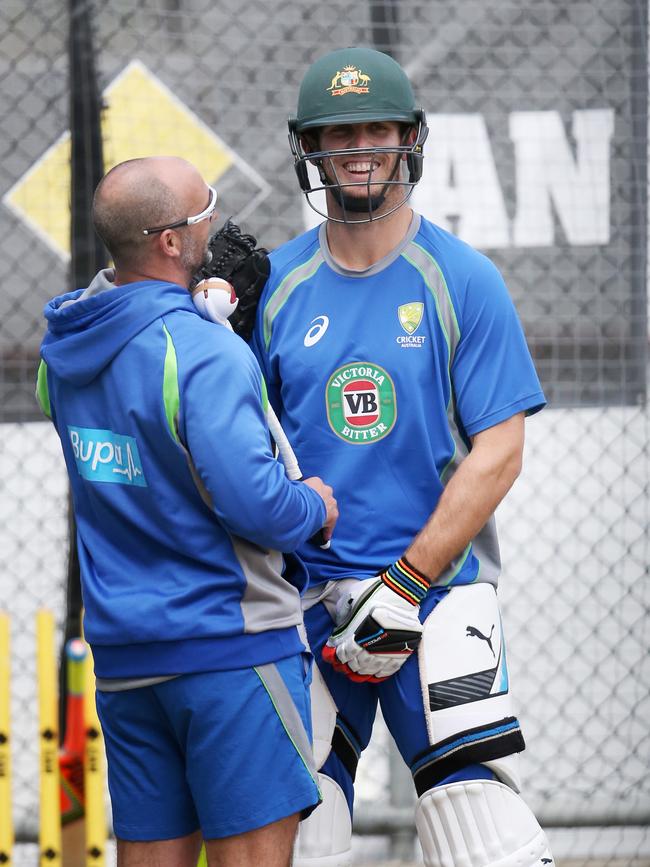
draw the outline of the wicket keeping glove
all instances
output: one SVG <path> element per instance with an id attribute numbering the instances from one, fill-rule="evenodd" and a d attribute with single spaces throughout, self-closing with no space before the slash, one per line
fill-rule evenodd
<path id="1" fill-rule="evenodd" d="M 267 249 L 257 245 L 255 236 L 242 233 L 239 226 L 228 219 L 209 241 L 208 248 L 211 254 L 211 260 L 194 275 L 192 294 L 201 286 L 200 281 L 213 277 L 222 278 L 233 287 L 239 302 L 229 316 L 230 323 L 234 331 L 245 340 L 249 341 L 254 327 L 256 312 L 260 296 L 270 273 L 270 263 Z"/>
<path id="2" fill-rule="evenodd" d="M 421 639 L 423 628 L 419 620 L 419 607 L 430 586 L 429 581 L 408 562 L 403 556 L 375 578 L 359 580 L 352 590 L 338 602 L 336 613 L 337 625 L 322 651 L 322 657 L 338 671 L 357 682 L 381 682 L 396 672 L 417 648 Z"/>

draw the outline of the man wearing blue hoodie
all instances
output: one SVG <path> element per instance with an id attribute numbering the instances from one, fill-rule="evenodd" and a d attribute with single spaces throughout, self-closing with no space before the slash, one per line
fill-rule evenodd
<path id="1" fill-rule="evenodd" d="M 331 488 L 317 478 L 292 483 L 272 454 L 265 419 L 266 390 L 259 366 L 245 342 L 228 330 L 200 318 L 187 291 L 190 280 L 204 260 L 217 196 L 191 164 L 173 156 L 130 160 L 113 168 L 97 186 L 92 221 L 114 260 L 114 268 L 101 271 L 88 287 L 56 297 L 45 308 L 48 330 L 42 344 L 37 394 L 59 433 L 71 483 L 78 534 L 86 635 L 94 653 L 98 705 L 106 744 L 109 782 L 120 865 L 194 865 L 203 836 L 210 865 L 287 867 L 300 813 L 306 815 L 320 800 L 310 747 L 309 670 L 299 630 L 304 569 L 278 552 L 292 552 L 323 526 L 328 537 L 338 516 Z"/>

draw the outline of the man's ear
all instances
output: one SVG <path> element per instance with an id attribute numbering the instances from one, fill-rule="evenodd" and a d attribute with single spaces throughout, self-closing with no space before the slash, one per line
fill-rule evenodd
<path id="1" fill-rule="evenodd" d="M 300 138 L 302 148 L 305 153 L 311 153 L 319 150 L 319 140 L 318 129 L 315 132 L 303 133 Z"/>
<path id="2" fill-rule="evenodd" d="M 402 137 L 402 145 L 407 146 L 412 145 L 415 141 L 417 137 L 417 129 L 412 126 L 405 126 L 403 130 Z M 409 155 L 404 153 L 401 158 L 402 160 L 406 160 Z"/>
<path id="3" fill-rule="evenodd" d="M 159 247 L 163 255 L 173 258 L 178 258 L 180 255 L 180 246 L 178 233 L 175 230 L 167 229 L 160 233 L 159 242 Z"/>
<path id="4" fill-rule="evenodd" d="M 316 130 L 310 133 L 306 133 L 301 136 L 301 145 L 305 154 L 308 154 L 318 152 L 320 148 L 319 137 L 319 130 Z M 320 167 L 320 161 L 314 160 L 310 160 L 311 164 L 317 167 Z"/>

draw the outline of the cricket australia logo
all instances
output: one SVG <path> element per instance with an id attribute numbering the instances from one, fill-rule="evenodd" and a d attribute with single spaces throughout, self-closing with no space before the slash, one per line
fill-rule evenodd
<path id="1" fill-rule="evenodd" d="M 368 362 L 353 362 L 338 368 L 331 376 L 326 387 L 326 399 L 328 420 L 332 429 L 339 437 L 353 444 L 366 444 L 377 441 L 388 435 L 394 426 L 397 413 L 395 391 L 392 379 L 383 368 Z"/>
<path id="2" fill-rule="evenodd" d="M 412 348 L 411 347 L 421 348 L 424 344 L 427 336 L 414 334 L 422 322 L 424 307 L 424 302 L 409 302 L 398 307 L 398 319 L 402 329 L 406 332 L 407 336 L 401 335 L 396 338 L 396 342 L 402 347 Z"/>
<path id="3" fill-rule="evenodd" d="M 118 434 L 106 429 L 92 429 L 69 426 L 68 432 L 78 471 L 81 476 L 91 482 L 106 482 L 147 487 L 135 438 Z"/>
<path id="4" fill-rule="evenodd" d="M 364 94 L 369 92 L 369 84 L 371 77 L 352 65 L 348 65 L 341 70 L 337 71 L 333 77 L 330 86 L 326 89 L 331 92 L 331 96 L 337 96 L 352 92 L 359 94 Z"/>

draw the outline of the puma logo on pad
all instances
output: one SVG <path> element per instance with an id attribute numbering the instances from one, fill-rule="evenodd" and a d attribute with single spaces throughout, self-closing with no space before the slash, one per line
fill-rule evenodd
<path id="1" fill-rule="evenodd" d="M 494 625 L 493 623 L 490 633 L 489 637 L 483 634 L 480 630 L 475 627 L 471 626 L 466 626 L 466 637 L 476 637 L 486 642 L 495 658 L 495 655 L 491 640 L 494 629 Z"/>

